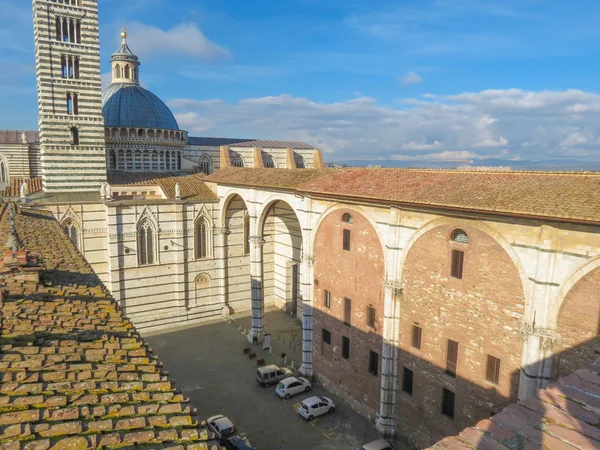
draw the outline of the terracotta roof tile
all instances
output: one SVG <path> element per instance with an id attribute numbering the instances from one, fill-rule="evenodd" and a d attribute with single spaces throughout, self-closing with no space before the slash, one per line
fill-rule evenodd
<path id="1" fill-rule="evenodd" d="M 270 169 L 248 168 L 227 168 L 220 171 L 205 178 L 204 181 L 228 185 L 237 185 L 287 189 L 295 189 L 302 185 L 330 175 L 334 171 L 329 169 Z"/>
<path id="2" fill-rule="evenodd" d="M 600 378 L 598 371 L 599 359 L 596 364 L 575 373 L 540 391 L 537 395 L 517 404 L 512 405 L 490 419 L 481 421 L 474 426 L 463 430 L 458 436 L 445 438 L 430 448 L 436 450 L 466 448 L 484 448 L 488 449 L 523 448 L 569 449 L 573 448 L 588 449 L 600 449 L 600 409 L 598 405 L 598 390 L 600 386 Z"/>
<path id="3" fill-rule="evenodd" d="M 328 196 L 351 197 L 383 201 L 400 205 L 421 205 L 515 215 L 522 215 L 596 222 L 600 222 L 600 173 L 506 172 L 492 172 L 402 169 L 343 169 L 332 171 L 328 176 L 300 186 L 297 191 Z"/>
<path id="4" fill-rule="evenodd" d="M 20 187 L 24 180 L 26 181 L 29 189 L 29 194 L 33 194 L 42 191 L 42 177 L 36 178 L 12 178 L 10 182 L 5 191 L 0 191 L 0 197 L 18 197 L 20 194 Z"/>
<path id="5" fill-rule="evenodd" d="M 12 449 L 40 448 L 67 449 L 116 448 L 137 449 L 220 449 L 204 426 L 195 416 L 195 411 L 175 388 L 161 364 L 82 257 L 64 234 L 52 216 L 45 212 L 22 209 L 16 216 L 16 227 L 21 247 L 29 252 L 28 265 L 10 266 L 0 265 L 0 448 Z M 0 241 L 5 242 L 9 233 L 6 205 L 0 207 Z"/>
<path id="6" fill-rule="evenodd" d="M 0 130 L 0 144 L 23 144 L 22 134 L 25 133 L 27 143 L 40 143 L 40 135 L 39 131 L 31 131 L 9 130 Z"/>
<path id="7" fill-rule="evenodd" d="M 180 183 L 182 200 L 189 201 L 214 201 L 218 200 L 217 196 L 203 182 L 206 176 L 200 173 L 191 175 L 183 173 L 142 173 L 110 172 L 108 178 L 108 182 L 112 185 L 157 185 L 161 187 L 168 199 L 175 200 L 175 184 Z"/>
<path id="8" fill-rule="evenodd" d="M 296 141 L 279 141 L 265 140 L 247 139 L 225 138 L 203 137 L 188 137 L 188 145 L 201 146 L 211 146 L 216 147 L 225 146 L 247 148 L 251 148 L 256 147 L 268 149 L 269 148 L 289 148 L 299 150 L 311 150 L 315 147 L 305 143 Z"/>

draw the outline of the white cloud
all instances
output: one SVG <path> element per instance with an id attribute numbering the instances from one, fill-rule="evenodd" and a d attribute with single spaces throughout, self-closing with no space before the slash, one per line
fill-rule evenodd
<path id="1" fill-rule="evenodd" d="M 127 25 L 128 41 L 133 52 L 140 57 L 157 56 L 185 56 L 193 58 L 210 60 L 231 58 L 231 53 L 226 49 L 211 41 L 202 33 L 197 24 L 191 23 L 182 23 L 166 31 L 159 28 L 136 22 Z"/>
<path id="2" fill-rule="evenodd" d="M 408 72 L 405 76 L 399 77 L 399 81 L 404 85 L 409 85 L 422 83 L 423 79 L 417 73 L 410 71 L 412 72 Z"/>
<path id="3" fill-rule="evenodd" d="M 199 101 L 191 99 L 177 99 L 169 103 L 179 118 L 183 118 L 182 127 L 210 135 L 228 135 L 269 139 L 303 140 L 330 153 L 329 160 L 374 159 L 475 159 L 498 158 L 521 160 L 537 160 L 579 157 L 590 160 L 600 160 L 600 95 L 576 90 L 556 92 L 536 92 L 510 89 L 466 93 L 450 96 L 431 97 L 429 102 L 413 103 L 407 108 L 401 103 L 398 108 L 380 105 L 374 98 L 360 97 L 333 103 L 318 103 L 305 98 L 286 95 L 245 99 L 233 104 L 221 100 Z"/>

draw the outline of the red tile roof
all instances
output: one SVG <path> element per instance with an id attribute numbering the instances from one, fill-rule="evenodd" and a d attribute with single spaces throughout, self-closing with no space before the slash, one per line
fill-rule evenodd
<path id="1" fill-rule="evenodd" d="M 19 266 L 14 270 L 0 270 L 0 448 L 8 450 L 43 449 L 90 449 L 95 448 L 192 450 L 221 449 L 203 424 L 195 418 L 195 410 L 175 387 L 155 356 L 51 215 L 42 211 L 22 210 L 16 217 L 16 229 L 23 248 L 29 251 L 29 256 L 40 268 Z M 0 242 L 6 242 L 10 229 L 5 206 L 0 206 Z"/>
<path id="2" fill-rule="evenodd" d="M 23 142 L 22 136 L 25 132 L 27 143 L 40 143 L 40 135 L 39 131 L 30 131 L 8 130 L 0 130 L 0 144 L 22 144 Z"/>
<path id="3" fill-rule="evenodd" d="M 225 168 L 205 178 L 204 181 L 227 185 L 252 186 L 270 188 L 295 189 L 305 184 L 329 175 L 334 171 L 327 169 L 284 169 L 238 168 Z"/>
<path id="4" fill-rule="evenodd" d="M 465 429 L 457 436 L 445 438 L 429 449 L 432 450 L 479 449 L 550 449 L 554 450 L 569 449 L 600 449 L 600 359 L 594 364 L 576 372 L 541 391 L 537 395 L 518 404 L 513 404 L 491 418 L 479 422 L 473 427 Z"/>
<path id="5" fill-rule="evenodd" d="M 20 187 L 24 180 L 28 186 L 28 190 L 29 194 L 36 193 L 42 191 L 42 177 L 36 178 L 12 178 L 5 191 L 0 191 L 0 197 L 18 197 L 20 194 Z"/>
<path id="6" fill-rule="evenodd" d="M 206 176 L 200 173 L 189 175 L 181 173 L 180 174 L 166 173 L 138 173 L 116 172 L 110 172 L 108 176 L 108 182 L 112 185 L 147 185 L 160 186 L 167 197 L 171 200 L 175 200 L 175 185 L 179 182 L 181 191 L 181 199 L 187 201 L 217 201 L 218 197 L 203 182 Z"/>

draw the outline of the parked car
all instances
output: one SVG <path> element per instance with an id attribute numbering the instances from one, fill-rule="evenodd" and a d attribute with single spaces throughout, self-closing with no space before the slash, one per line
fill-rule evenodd
<path id="1" fill-rule="evenodd" d="M 257 370 L 256 378 L 259 383 L 265 387 L 274 384 L 276 384 L 280 381 L 293 375 L 290 369 L 284 368 L 280 368 L 274 365 L 269 365 L 261 367 Z"/>
<path id="2" fill-rule="evenodd" d="M 226 439 L 234 435 L 236 431 L 236 429 L 232 421 L 228 418 L 222 415 L 216 415 L 207 419 L 207 425 L 209 430 L 215 434 L 217 439 L 222 446 L 226 440 Z"/>
<path id="3" fill-rule="evenodd" d="M 255 447 L 252 446 L 246 434 L 240 433 L 241 434 L 228 438 L 225 442 L 225 448 L 228 450 L 255 450 Z"/>
<path id="4" fill-rule="evenodd" d="M 276 392 L 281 398 L 288 399 L 292 396 L 304 392 L 309 392 L 312 387 L 311 383 L 308 379 L 301 377 L 296 378 L 294 377 L 288 377 L 281 381 L 276 388 Z"/>
<path id="5" fill-rule="evenodd" d="M 327 413 L 335 411 L 335 404 L 330 398 L 324 397 L 313 396 L 302 401 L 298 409 L 298 413 L 308 420 L 311 420 L 316 417 Z"/>
<path id="6" fill-rule="evenodd" d="M 364 445 L 357 450 L 392 450 L 392 447 L 390 443 L 384 439 L 378 439 L 376 440 L 371 442 Z"/>

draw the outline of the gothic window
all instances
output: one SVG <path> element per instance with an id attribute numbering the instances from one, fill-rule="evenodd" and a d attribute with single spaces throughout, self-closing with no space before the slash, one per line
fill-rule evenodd
<path id="1" fill-rule="evenodd" d="M 236 154 L 233 158 L 231 162 L 233 168 L 234 167 L 241 168 L 245 167 L 244 161 L 241 156 L 242 155 Z"/>
<path id="2" fill-rule="evenodd" d="M 69 40 L 69 23 L 67 19 L 63 19 L 62 22 L 62 31 L 61 29 L 62 34 L 61 37 L 61 41 L 66 42 L 70 41 Z"/>
<path id="3" fill-rule="evenodd" d="M 61 72 L 62 78 L 68 78 L 68 68 L 67 59 L 65 56 L 61 56 Z"/>
<path id="4" fill-rule="evenodd" d="M 127 65 L 125 67 L 125 78 L 129 79 L 130 77 L 130 67 L 131 66 Z"/>
<path id="5" fill-rule="evenodd" d="M 74 59 L 73 57 L 73 78 L 78 79 L 80 78 L 80 61 L 79 57 L 75 57 Z"/>
<path id="6" fill-rule="evenodd" d="M 80 145 L 80 137 L 78 128 L 74 127 L 71 127 L 70 131 L 71 141 L 71 145 Z"/>
<path id="7" fill-rule="evenodd" d="M 73 94 L 73 113 L 74 115 L 78 115 L 78 109 L 79 105 L 78 100 L 78 94 Z"/>
<path id="8" fill-rule="evenodd" d="M 300 155 L 296 153 L 294 153 L 294 158 L 296 165 L 297 168 L 301 169 L 305 168 L 305 165 L 304 158 Z"/>
<path id="9" fill-rule="evenodd" d="M 263 163 L 265 168 L 276 168 L 274 158 L 270 155 L 266 154 L 263 158 Z"/>
<path id="10" fill-rule="evenodd" d="M 76 26 L 75 21 L 71 20 L 69 20 L 69 31 L 68 42 L 72 42 L 70 43 L 76 42 Z"/>
<path id="11" fill-rule="evenodd" d="M 116 78 L 120 78 L 120 65 L 118 64 L 116 64 L 114 70 L 114 77 Z"/>
<path id="12" fill-rule="evenodd" d="M 4 160 L 0 157 L 0 182 L 7 183 L 9 179 L 8 176 L 8 169 L 7 165 Z"/>
<path id="13" fill-rule="evenodd" d="M 196 259 L 206 258 L 211 255 L 211 231 L 210 226 L 208 221 L 205 217 L 201 217 L 196 221 L 195 232 L 195 255 Z"/>
<path id="14" fill-rule="evenodd" d="M 81 42 L 81 23 L 78 19 L 78 21 L 76 21 L 76 42 L 80 44 Z"/>
<path id="15" fill-rule="evenodd" d="M 200 171 L 205 174 L 209 176 L 212 172 L 212 163 L 211 159 L 207 154 L 203 154 L 199 159 L 199 163 Z"/>
<path id="16" fill-rule="evenodd" d="M 138 227 L 137 239 L 138 243 L 138 259 L 139 265 L 150 265 L 155 263 L 155 231 L 149 220 L 145 219 L 140 224 Z"/>
<path id="17" fill-rule="evenodd" d="M 73 113 L 73 98 L 71 93 L 67 93 L 67 99 L 66 97 L 67 105 L 67 114 L 72 115 Z"/>
<path id="18" fill-rule="evenodd" d="M 79 230 L 76 224 L 73 220 L 69 219 L 64 222 L 62 227 L 64 232 L 74 245 L 76 249 L 80 250 L 79 239 Z"/>

